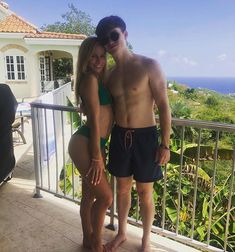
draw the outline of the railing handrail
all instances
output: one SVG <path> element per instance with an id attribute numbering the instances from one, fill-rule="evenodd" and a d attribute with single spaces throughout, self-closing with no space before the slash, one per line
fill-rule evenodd
<path id="1" fill-rule="evenodd" d="M 190 127 L 188 126 L 199 128 L 204 128 L 218 130 L 224 130 L 228 131 L 235 132 L 235 124 L 230 124 L 217 122 L 200 120 L 186 119 L 172 118 L 172 125 L 175 126 L 185 126 Z M 32 107 L 39 108 L 43 108 L 61 111 L 74 112 L 81 112 L 80 108 L 78 107 L 74 107 L 59 105 L 43 103 L 35 102 L 31 102 L 33 103 L 30 103 Z M 156 122 L 159 122 L 159 119 L 156 115 Z"/>
<path id="2" fill-rule="evenodd" d="M 45 103 L 33 102 L 29 104 L 32 106 L 30 107 L 35 108 L 43 108 L 48 109 L 61 111 L 74 112 L 80 112 L 80 108 L 78 107 L 73 107 L 61 105 L 49 104 Z"/>
<path id="3" fill-rule="evenodd" d="M 73 133 L 73 120 L 74 114 L 72 112 L 80 113 L 82 111 L 78 107 L 49 104 L 36 101 L 31 103 L 33 128 L 35 161 L 36 187 L 36 192 L 45 191 L 59 196 L 71 201 L 78 202 L 75 196 L 74 175 L 72 179 L 72 197 L 66 191 L 66 185 L 71 182 L 66 180 L 66 161 L 65 154 L 67 155 L 66 147 L 69 138 Z M 235 133 L 235 125 L 231 124 L 198 120 L 172 118 L 172 127 L 177 126 L 182 127 L 181 134 L 181 148 L 179 166 L 180 164 L 179 175 L 178 201 L 180 201 L 182 195 L 181 188 L 181 182 L 183 161 L 184 131 L 186 127 L 193 127 L 198 129 L 197 151 L 195 154 L 195 162 L 196 166 L 195 173 L 196 175 L 194 181 L 197 183 L 193 190 L 193 205 L 191 210 L 193 213 L 191 227 L 187 227 L 193 234 L 195 229 L 195 212 L 197 205 L 197 189 L 201 139 L 201 132 L 205 129 L 210 129 L 210 131 L 216 131 L 216 139 L 213 169 L 214 170 L 212 179 L 215 180 L 216 175 L 216 163 L 218 160 L 218 143 L 220 134 L 224 131 Z M 163 223 L 161 228 L 157 227 L 157 233 L 158 233 L 198 248 L 208 251 L 226 251 L 228 239 L 228 228 L 230 223 L 231 203 L 233 191 L 233 185 L 235 165 L 235 146 L 233 146 L 231 173 L 230 184 L 228 188 L 229 192 L 227 210 L 226 229 L 225 234 L 226 240 L 224 244 L 224 250 L 214 247 L 210 245 L 211 234 L 211 222 L 207 228 L 207 243 L 202 243 L 194 239 L 194 236 L 183 236 L 179 233 L 180 203 L 177 209 L 177 218 L 176 231 L 171 233 L 164 227 L 166 211 L 165 205 L 167 173 L 167 165 L 164 169 L 164 186 L 162 216 Z M 49 149 L 54 146 L 55 147 L 56 157 L 51 159 L 51 164 L 49 163 L 50 153 Z M 116 216 L 115 209 L 115 204 L 109 214 L 111 215 L 110 224 L 113 224 L 114 217 Z M 58 186 L 59 174 L 63 175 L 61 179 L 63 188 L 58 193 Z M 212 203 L 211 203 L 209 217 L 210 223 L 212 219 Z M 211 202 L 214 191 L 211 189 L 210 202 Z M 72 174 L 74 174 L 75 165 L 72 165 Z M 65 116 L 62 112 L 71 112 Z M 50 178 L 50 174 L 54 172 L 54 177 Z M 157 124 L 159 124 L 159 118 L 156 117 Z M 212 187 L 214 189 L 215 183 L 214 180 Z M 135 222 L 137 225 L 140 221 Z M 68 121 L 68 125 L 64 124 Z M 112 188 L 115 188 L 114 183 Z M 55 142 L 53 145 L 53 138 Z M 58 151 L 61 155 L 57 154 Z M 55 113 L 55 111 L 60 111 Z M 51 119 L 52 121 L 48 123 Z"/>
<path id="4" fill-rule="evenodd" d="M 235 124 L 222 123 L 218 122 L 209 121 L 199 120 L 186 119 L 172 118 L 172 122 L 174 126 L 192 126 L 198 128 L 207 128 L 218 130 L 235 131 Z"/>

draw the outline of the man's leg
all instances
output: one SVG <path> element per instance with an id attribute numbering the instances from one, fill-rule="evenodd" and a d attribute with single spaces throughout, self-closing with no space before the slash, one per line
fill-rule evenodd
<path id="1" fill-rule="evenodd" d="M 110 242 L 106 244 L 106 247 L 108 251 L 116 251 L 117 248 L 126 240 L 126 236 L 127 220 L 129 211 L 131 204 L 131 193 L 132 181 L 132 177 L 127 177 L 123 178 L 117 178 L 117 198 L 118 218 L 118 233 L 114 239 Z"/>
<path id="2" fill-rule="evenodd" d="M 140 202 L 140 211 L 142 219 L 143 225 L 142 247 L 141 251 L 144 252 L 149 252 L 150 250 L 150 234 L 155 212 L 153 198 L 153 183 L 142 183 L 136 182 L 137 190 L 139 196 Z"/>

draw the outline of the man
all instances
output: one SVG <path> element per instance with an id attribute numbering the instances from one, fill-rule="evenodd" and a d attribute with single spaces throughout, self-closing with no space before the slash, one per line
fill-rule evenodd
<path id="1" fill-rule="evenodd" d="M 8 85 L 4 84 L 0 84 L 0 184 L 5 180 L 9 180 L 11 177 L 11 173 L 15 165 L 15 160 L 13 147 L 12 132 L 12 123 L 14 122 L 15 118 L 15 114 L 17 106 L 17 102 L 11 90 Z"/>
<path id="2" fill-rule="evenodd" d="M 153 182 L 161 177 L 160 165 L 164 165 L 169 161 L 170 155 L 169 146 L 171 122 L 171 118 L 166 89 L 166 81 L 158 63 L 154 60 L 143 56 L 132 53 L 128 48 L 126 43 L 127 35 L 125 22 L 119 16 L 110 16 L 102 19 L 98 24 L 96 30 L 96 34 L 101 42 L 109 53 L 113 56 L 116 64 L 114 68 L 111 72 L 108 81 L 108 87 L 114 100 L 114 109 L 115 125 L 112 131 L 110 147 L 109 170 L 112 175 L 116 176 L 117 180 L 118 220 L 119 227 L 117 235 L 114 240 L 107 244 L 106 246 L 109 251 L 115 251 L 126 239 L 127 218 L 131 203 L 131 190 L 133 177 L 136 181 L 137 192 L 140 199 L 140 208 L 143 225 L 143 234 L 141 251 L 145 252 L 150 251 L 150 234 L 154 216 L 153 187 Z M 158 106 L 161 132 L 161 143 L 158 147 L 157 133 L 154 110 L 154 104 Z"/>

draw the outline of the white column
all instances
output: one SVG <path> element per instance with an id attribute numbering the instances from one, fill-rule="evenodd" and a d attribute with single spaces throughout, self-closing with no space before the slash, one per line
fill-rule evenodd
<path id="1" fill-rule="evenodd" d="M 40 74 L 39 65 L 39 61 L 38 54 L 34 52 L 33 52 L 31 53 L 30 54 L 29 61 L 28 63 L 29 73 L 27 74 L 29 78 L 30 90 L 30 96 L 33 97 L 39 96 L 41 92 Z"/>

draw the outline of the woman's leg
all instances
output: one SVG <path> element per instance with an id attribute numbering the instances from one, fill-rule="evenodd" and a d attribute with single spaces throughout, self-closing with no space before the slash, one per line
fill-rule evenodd
<path id="1" fill-rule="evenodd" d="M 112 195 L 112 191 L 106 177 L 105 173 L 104 171 L 100 182 L 97 186 L 90 185 L 91 191 L 94 193 L 95 197 L 95 201 L 92 207 L 92 226 L 93 230 L 92 237 L 92 251 L 103 251 L 96 248 L 102 248 L 102 238 L 101 240 L 102 234 L 102 230 L 106 212 L 108 208 L 112 203 L 113 196 Z"/>
<path id="2" fill-rule="evenodd" d="M 86 248 L 91 248 L 91 236 L 92 232 L 91 213 L 92 206 L 94 202 L 94 195 L 89 189 L 86 182 L 82 178 L 82 195 L 80 209 L 80 213 L 82 225 L 83 235 L 83 246 Z M 85 173 L 89 170 L 88 169 L 90 162 L 89 150 L 88 145 L 88 140 L 86 137 L 79 135 L 73 135 L 71 138 L 68 149 L 69 149 L 69 153 L 71 158 L 82 176 L 83 178 Z"/>
<path id="3" fill-rule="evenodd" d="M 91 212 L 92 206 L 94 202 L 94 197 L 93 193 L 91 193 L 88 187 L 84 181 L 82 181 L 82 195 L 80 207 L 80 213 L 82 225 L 83 235 L 83 246 L 86 248 L 91 248 L 91 235 L 93 230 L 92 229 L 91 216 Z"/>
<path id="4" fill-rule="evenodd" d="M 101 235 L 106 211 L 112 202 L 112 192 L 108 182 L 104 171 L 101 180 L 99 184 L 95 186 L 90 183 L 88 178 L 85 177 L 90 165 L 90 157 L 88 144 L 88 140 L 86 137 L 79 135 L 73 135 L 70 141 L 69 148 L 69 153 L 73 161 L 81 174 L 83 178 L 83 185 L 81 209 L 80 212 L 82 221 L 83 233 L 84 238 L 83 243 L 84 247 L 89 247 L 86 245 L 91 245 L 92 251 L 97 251 L 95 252 L 103 251 Z M 92 231 L 92 241 L 90 239 Z"/>

